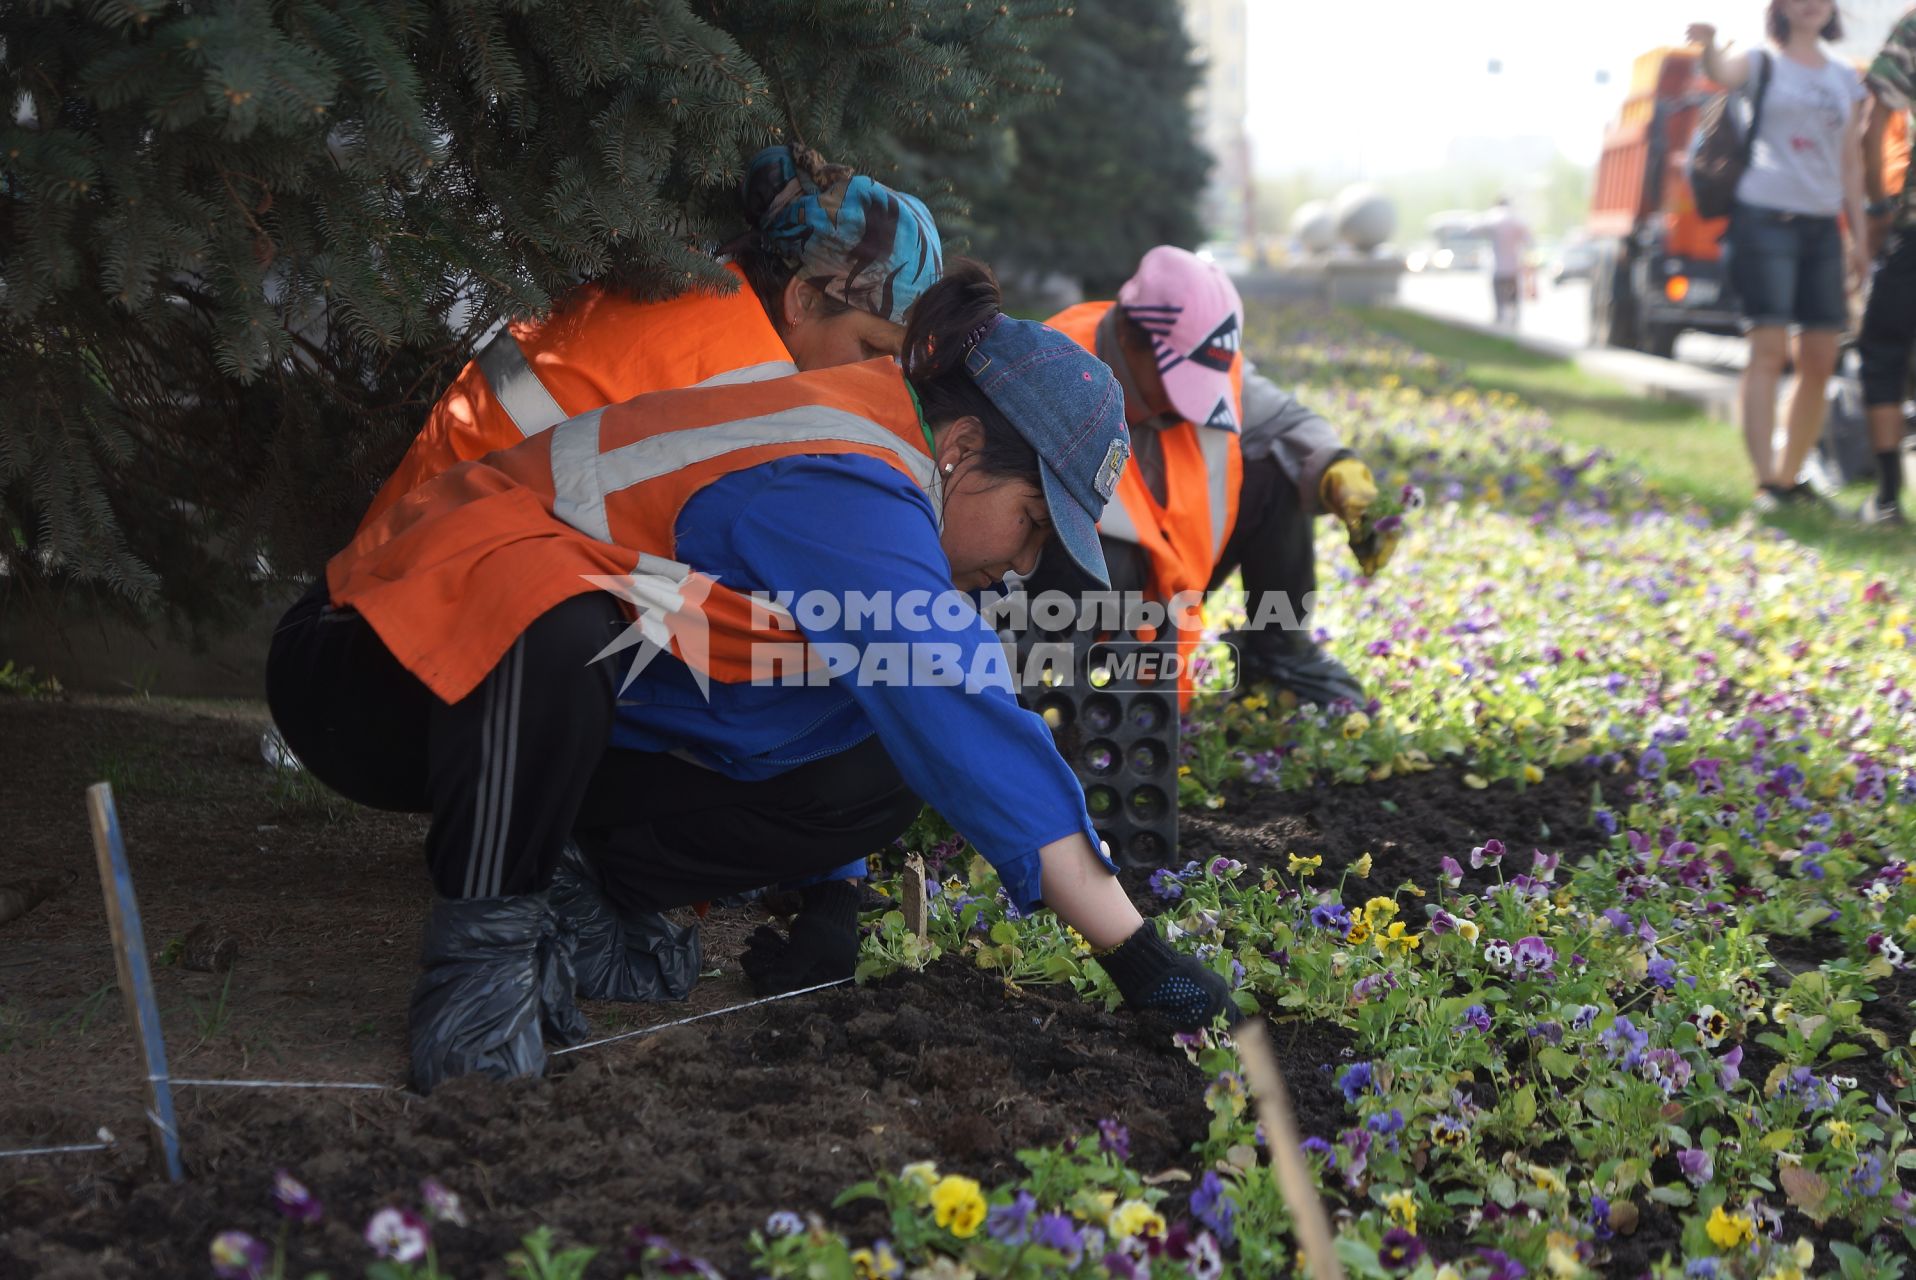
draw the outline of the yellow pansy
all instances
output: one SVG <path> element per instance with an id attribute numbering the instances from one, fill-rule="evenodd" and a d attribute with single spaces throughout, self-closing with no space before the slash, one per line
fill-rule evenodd
<path id="1" fill-rule="evenodd" d="M 886 1241 L 877 1241 L 871 1248 L 861 1248 L 853 1251 L 849 1257 L 853 1268 L 854 1280 L 891 1280 L 900 1274 L 902 1266 Z"/>
<path id="2" fill-rule="evenodd" d="M 1360 945 L 1370 938 L 1372 931 L 1372 927 L 1364 915 L 1360 912 L 1353 920 L 1352 924 L 1346 936 L 1346 941 L 1353 945 Z"/>
<path id="3" fill-rule="evenodd" d="M 1341 728 L 1342 736 L 1348 740 L 1358 738 L 1369 729 L 1371 725 L 1370 717 L 1362 711 L 1354 711 L 1344 718 Z"/>
<path id="4" fill-rule="evenodd" d="M 1726 1213 L 1722 1205 L 1717 1205 L 1706 1224 L 1706 1230 L 1711 1241 L 1721 1249 L 1728 1250 L 1747 1246 L 1755 1240 L 1755 1221 L 1747 1215 Z"/>
<path id="5" fill-rule="evenodd" d="M 1550 1231 L 1546 1238 L 1546 1267 L 1554 1280 L 1576 1280 L 1587 1273 L 1577 1254 L 1575 1239 L 1562 1231 Z"/>
<path id="6" fill-rule="evenodd" d="M 1474 922 L 1466 920 L 1459 920 L 1456 926 L 1456 932 L 1459 937 L 1474 945 L 1480 936 L 1481 930 Z"/>
<path id="7" fill-rule="evenodd" d="M 1363 915 L 1373 928 L 1380 928 L 1398 915 L 1399 908 L 1393 899 L 1384 897 L 1374 897 L 1367 901 L 1363 909 Z"/>
<path id="8" fill-rule="evenodd" d="M 1371 853 L 1367 851 L 1351 866 L 1351 873 L 1362 879 L 1366 879 L 1370 876 L 1373 865 L 1373 859 Z"/>
<path id="9" fill-rule="evenodd" d="M 967 1238 L 975 1234 L 984 1221 L 988 1209 L 979 1182 L 959 1175 L 949 1175 L 939 1180 L 931 1192 L 931 1203 L 937 1225 L 948 1229 L 958 1238 Z"/>
<path id="10" fill-rule="evenodd" d="M 1537 1189 L 1554 1196 L 1567 1194 L 1567 1186 L 1564 1181 L 1555 1171 L 1540 1165 L 1529 1165 L 1527 1171 L 1531 1181 Z"/>
<path id="11" fill-rule="evenodd" d="M 1293 852 L 1288 855 L 1288 869 L 1291 874 L 1302 876 L 1312 875 L 1322 864 L 1322 855 L 1299 856 Z"/>
<path id="12" fill-rule="evenodd" d="M 1207 1107 L 1217 1110 L 1222 1102 L 1233 1116 L 1242 1115 L 1248 1103 L 1241 1077 L 1234 1072 L 1227 1072 L 1222 1074 L 1206 1088 L 1204 1097 Z"/>
<path id="13" fill-rule="evenodd" d="M 927 1161 L 906 1164 L 901 1171 L 901 1180 L 915 1189 L 914 1193 L 917 1203 L 922 1204 L 927 1203 L 931 1188 L 939 1182 L 940 1175 L 934 1162 Z"/>
<path id="14" fill-rule="evenodd" d="M 1125 1201 L 1114 1210 L 1107 1221 L 1107 1226 L 1114 1237 L 1121 1240 L 1136 1237 L 1151 1239 L 1162 1238 L 1167 1229 L 1166 1221 L 1156 1210 L 1142 1200 L 1132 1199 Z"/>
<path id="15" fill-rule="evenodd" d="M 1392 1219 L 1410 1233 L 1415 1234 L 1417 1230 L 1418 1208 L 1415 1194 L 1408 1190 L 1398 1190 L 1384 1196 L 1384 1204 Z"/>
<path id="16" fill-rule="evenodd" d="M 1384 931 L 1376 936 L 1377 945 L 1387 954 L 1407 955 L 1421 946 L 1421 934 L 1409 933 L 1403 921 L 1392 921 Z"/>

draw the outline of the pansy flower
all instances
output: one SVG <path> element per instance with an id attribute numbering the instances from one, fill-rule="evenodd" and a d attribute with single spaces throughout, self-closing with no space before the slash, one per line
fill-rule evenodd
<path id="1" fill-rule="evenodd" d="M 320 1202 L 306 1186 L 282 1167 L 275 1172 L 272 1197 L 280 1214 L 288 1220 L 305 1224 L 317 1223 L 323 1216 L 323 1208 Z"/>
<path id="2" fill-rule="evenodd" d="M 389 1207 L 376 1212 L 365 1228 L 364 1238 L 378 1256 L 396 1262 L 409 1263 L 425 1257 L 431 1239 L 425 1221 L 408 1209 Z"/>

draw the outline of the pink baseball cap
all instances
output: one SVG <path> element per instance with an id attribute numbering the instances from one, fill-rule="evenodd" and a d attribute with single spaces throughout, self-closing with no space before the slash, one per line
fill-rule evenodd
<path id="1" fill-rule="evenodd" d="M 1191 423 L 1237 431 L 1241 427 L 1231 374 L 1242 354 L 1242 302 L 1227 274 L 1218 265 L 1181 248 L 1167 245 L 1151 249 L 1142 259 L 1136 273 L 1120 289 L 1117 302 L 1128 317 L 1149 335 L 1165 388 L 1174 409 Z"/>

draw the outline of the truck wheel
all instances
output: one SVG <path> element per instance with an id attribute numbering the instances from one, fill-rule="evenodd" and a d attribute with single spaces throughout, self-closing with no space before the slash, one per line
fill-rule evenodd
<path id="1" fill-rule="evenodd" d="M 1675 344 L 1680 331 L 1676 326 L 1656 323 L 1645 323 L 1642 327 L 1642 333 L 1639 349 L 1646 354 L 1666 359 L 1673 358 Z"/>
<path id="2" fill-rule="evenodd" d="M 1593 345 L 1627 349 L 1634 347 L 1636 334 L 1636 307 L 1631 288 L 1628 263 L 1606 254 L 1599 264 L 1592 281 L 1591 340 Z"/>

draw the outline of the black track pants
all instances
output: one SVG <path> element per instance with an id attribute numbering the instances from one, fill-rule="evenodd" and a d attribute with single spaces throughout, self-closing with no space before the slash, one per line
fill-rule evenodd
<path id="1" fill-rule="evenodd" d="M 480 685 L 458 703 L 446 705 L 398 663 L 363 617 L 330 607 L 322 584 L 289 610 L 274 636 L 267 669 L 268 705 L 290 748 L 320 781 L 356 802 L 381 809 L 432 814 L 426 856 L 437 892 L 450 899 L 516 895 L 545 888 L 563 841 L 575 834 L 619 898 L 635 906 L 668 907 L 829 871 L 881 847 L 902 832 L 920 809 L 876 739 L 764 781 L 740 782 L 674 757 L 609 748 L 620 661 L 589 662 L 627 624 L 614 597 L 600 592 L 573 597 L 534 621 Z"/>

